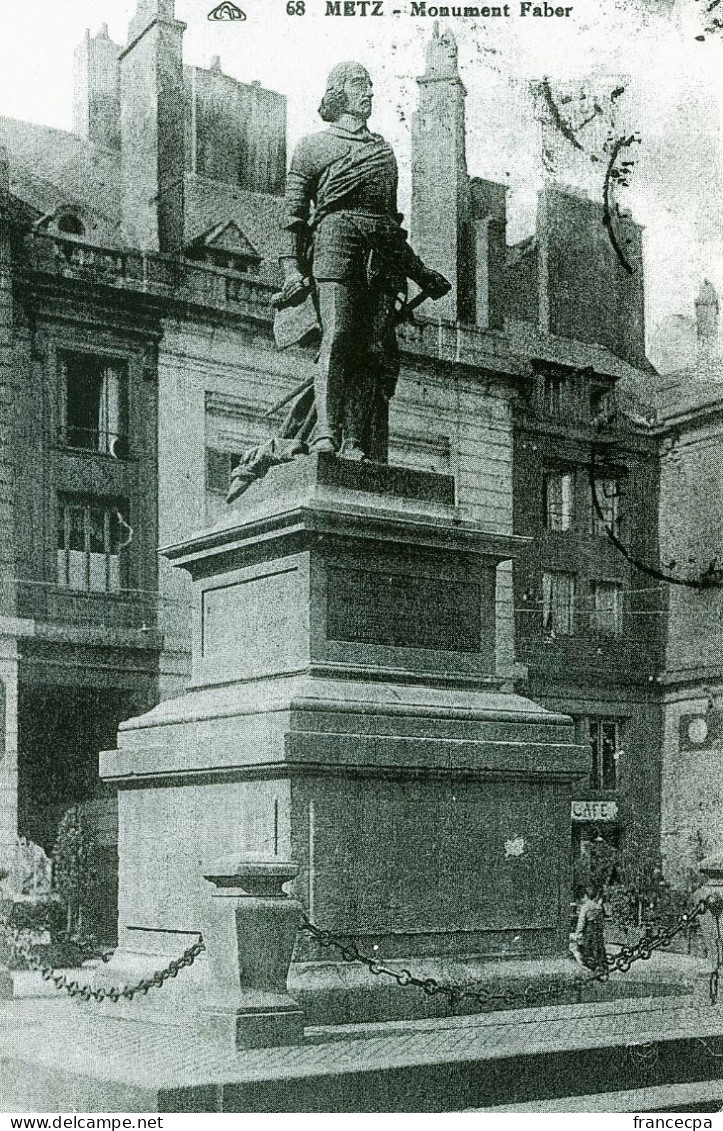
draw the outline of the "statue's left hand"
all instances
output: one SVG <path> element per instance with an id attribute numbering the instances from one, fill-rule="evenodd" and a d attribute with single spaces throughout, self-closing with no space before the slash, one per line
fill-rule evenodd
<path id="1" fill-rule="evenodd" d="M 419 284 L 432 300 L 437 300 L 443 297 L 451 291 L 452 285 L 442 274 L 432 270 L 426 269 L 423 276 L 419 281 Z"/>
<path id="2" fill-rule="evenodd" d="M 301 271 L 296 269 L 288 272 L 284 281 L 280 296 L 278 305 L 283 306 L 292 305 L 306 295 L 309 289 L 309 280 L 302 275 Z"/>

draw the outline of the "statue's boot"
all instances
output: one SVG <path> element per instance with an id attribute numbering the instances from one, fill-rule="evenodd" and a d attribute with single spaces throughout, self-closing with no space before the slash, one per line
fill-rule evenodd
<path id="1" fill-rule="evenodd" d="M 322 435 L 312 440 L 309 446 L 309 453 L 314 454 L 324 453 L 333 454 L 336 452 L 336 446 L 331 438 Z"/>
<path id="2" fill-rule="evenodd" d="M 343 441 L 338 453 L 338 458 L 356 462 L 360 462 L 366 459 L 365 452 L 359 443 L 354 439 L 345 438 Z"/>

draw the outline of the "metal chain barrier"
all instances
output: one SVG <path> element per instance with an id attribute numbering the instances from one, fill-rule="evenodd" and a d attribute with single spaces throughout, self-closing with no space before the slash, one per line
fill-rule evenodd
<path id="1" fill-rule="evenodd" d="M 689 927 L 709 909 L 710 899 L 702 900 L 691 910 L 683 913 L 675 923 L 654 933 L 647 933 L 637 944 L 621 948 L 617 955 L 606 958 L 605 968 L 591 968 L 587 976 L 578 976 L 572 979 L 556 978 L 545 984 L 529 984 L 521 989 L 510 989 L 494 992 L 478 985 L 446 985 L 431 977 L 419 977 L 406 968 L 399 970 L 386 966 L 378 958 L 364 954 L 355 941 L 315 926 L 306 916 L 302 917 L 301 929 L 312 936 L 323 948 L 336 950 L 345 961 L 362 963 L 373 975 L 392 978 L 401 987 L 414 986 L 430 997 L 438 995 L 445 995 L 454 1011 L 465 999 L 487 1008 L 497 1004 L 509 1007 L 517 1005 L 528 1006 L 554 1000 L 571 992 L 578 992 L 595 982 L 606 982 L 612 972 L 627 973 L 635 962 L 649 960 L 654 952 L 668 948 L 675 937 Z M 146 995 L 150 989 L 162 987 L 169 979 L 176 978 L 182 969 L 190 966 L 205 948 L 202 936 L 164 968 L 130 986 L 103 988 L 84 985 L 42 961 L 35 953 L 34 944 L 6 923 L 2 928 L 17 953 L 47 981 L 52 982 L 57 989 L 84 1001 L 131 1000 L 138 994 Z M 710 997 L 714 1005 L 717 998 L 717 973 L 711 976 Z"/>
<path id="2" fill-rule="evenodd" d="M 700 901 L 692 910 L 682 913 L 670 927 L 660 929 L 655 933 L 646 934 L 638 943 L 628 947 L 624 947 L 612 958 L 607 958 L 607 970 L 595 973 L 596 980 L 605 980 L 611 971 L 628 972 L 633 963 L 640 960 L 647 961 L 655 951 L 666 949 L 677 935 L 688 928 L 699 918 L 715 905 L 715 900 L 711 897 Z"/>
<path id="3" fill-rule="evenodd" d="M 524 1006 L 553 1000 L 571 992 L 578 992 L 595 982 L 606 982 L 612 972 L 627 972 L 635 962 L 649 960 L 654 952 L 669 947 L 673 939 L 682 931 L 688 928 L 708 910 L 708 900 L 701 900 L 692 910 L 685 912 L 671 926 L 646 935 L 635 945 L 621 948 L 617 955 L 607 957 L 605 967 L 592 969 L 587 976 L 578 976 L 572 979 L 559 978 L 542 985 L 528 985 L 520 989 L 509 989 L 497 992 L 473 985 L 444 985 L 432 977 L 424 978 L 414 975 L 406 968 L 399 970 L 386 966 L 376 958 L 365 954 L 354 941 L 317 927 L 304 915 L 301 929 L 311 935 L 322 947 L 336 950 L 345 961 L 354 961 L 363 964 L 373 975 L 390 977 L 401 987 L 415 986 L 428 996 L 445 995 L 453 1010 L 465 999 L 486 1007 L 500 1004 L 509 1007 L 520 1005 Z"/>
<path id="4" fill-rule="evenodd" d="M 35 953 L 34 944 L 9 925 L 4 924 L 2 929 L 8 938 L 16 953 L 26 961 L 30 969 L 39 972 L 45 981 L 52 982 L 57 990 L 66 992 L 71 998 L 77 997 L 86 1002 L 91 1001 L 101 1002 L 107 999 L 115 1003 L 122 999 L 130 1001 L 138 994 L 146 995 L 150 989 L 162 987 L 169 979 L 176 978 L 183 967 L 190 967 L 198 956 L 205 948 L 202 936 L 185 950 L 179 958 L 171 960 L 165 968 L 155 972 L 148 978 L 142 979 L 132 985 L 106 988 L 80 984 L 77 980 L 68 978 L 66 974 L 44 963 Z M 102 961 L 109 961 L 104 956 Z"/>
<path id="5" fill-rule="evenodd" d="M 564 993 L 581 989 L 596 978 L 579 976 L 573 979 L 554 979 L 547 984 L 526 986 L 523 990 L 507 989 L 496 993 L 483 987 L 466 985 L 449 986 L 442 984 L 432 977 L 422 978 L 413 974 L 406 968 L 398 970 L 386 966 L 377 959 L 364 954 L 354 942 L 317 927 L 304 916 L 301 929 L 313 936 L 322 947 L 335 949 L 345 961 L 355 961 L 365 965 L 373 975 L 391 977 L 400 987 L 413 986 L 422 990 L 426 996 L 445 995 L 453 1010 L 465 999 L 487 1007 L 498 1004 L 509 1007 L 519 1004 L 530 1005 L 556 999 Z"/>

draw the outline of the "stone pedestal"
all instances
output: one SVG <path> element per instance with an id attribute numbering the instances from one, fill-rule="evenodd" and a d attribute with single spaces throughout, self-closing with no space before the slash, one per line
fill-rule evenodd
<path id="1" fill-rule="evenodd" d="M 569 812 L 572 780 L 587 769 L 587 751 L 574 743 L 572 722 L 504 689 L 495 672 L 495 574 L 498 564 L 513 557 L 520 539 L 489 534 L 464 518 L 454 505 L 454 481 L 448 477 L 318 457 L 273 470 L 230 509 L 225 523 L 163 553 L 193 576 L 196 598 L 193 678 L 187 693 L 121 725 L 118 750 L 101 755 L 101 777 L 119 787 L 120 884 L 119 959 L 163 935 L 179 950 L 179 932 L 204 931 L 213 894 L 202 867 L 209 858 L 254 854 L 299 865 L 293 892 L 315 924 L 356 940 L 382 958 L 468 963 L 476 957 L 562 954 L 566 951 L 570 886 Z M 300 933 L 291 977 L 298 982 L 305 964 L 334 957 Z"/>
<path id="2" fill-rule="evenodd" d="M 241 861 L 231 858 L 213 862 L 204 869 L 205 878 L 216 886 L 204 933 L 205 946 L 214 977 L 217 1005 L 214 1011 L 214 1026 L 229 1033 L 238 1048 L 265 1047 L 298 1042 L 303 1036 L 303 1013 L 287 991 L 287 979 L 301 916 L 300 903 L 285 896 L 281 886 L 296 876 L 298 868 L 283 862 Z"/>

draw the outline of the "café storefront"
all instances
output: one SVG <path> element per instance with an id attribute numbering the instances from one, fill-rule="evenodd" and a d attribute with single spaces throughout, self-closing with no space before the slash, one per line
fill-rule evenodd
<path id="1" fill-rule="evenodd" d="M 584 861 L 589 860 L 595 844 L 603 843 L 616 850 L 619 848 L 620 837 L 619 810 L 617 801 L 612 799 L 580 800 L 573 799 L 571 803 L 572 849 L 574 872 L 578 878 L 584 870 Z"/>

